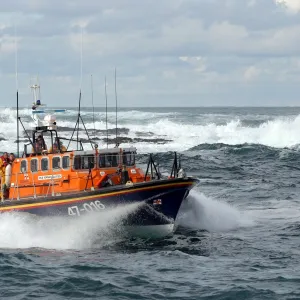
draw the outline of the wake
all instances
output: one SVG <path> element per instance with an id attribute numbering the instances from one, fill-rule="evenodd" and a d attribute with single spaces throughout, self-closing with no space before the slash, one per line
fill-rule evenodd
<path id="1" fill-rule="evenodd" d="M 18 212 L 13 212 L 0 214 L 0 248 L 40 248 L 66 250 L 67 249 L 86 249 L 94 247 L 97 243 L 97 247 L 105 246 L 122 235 L 122 231 L 121 220 L 129 214 L 136 210 L 140 204 L 129 204 L 131 205 L 121 206 L 108 210 L 101 214 L 97 213 L 86 215 L 79 218 L 65 217 L 40 217 L 26 213 Z"/>

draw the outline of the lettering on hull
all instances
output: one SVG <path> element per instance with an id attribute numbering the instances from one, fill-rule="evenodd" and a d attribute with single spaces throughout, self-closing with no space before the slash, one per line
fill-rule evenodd
<path id="1" fill-rule="evenodd" d="M 68 215 L 71 216 L 81 216 L 82 214 L 92 212 L 104 210 L 106 208 L 104 204 L 100 203 L 102 202 L 98 200 L 97 201 L 93 201 L 89 203 L 84 203 L 81 205 L 77 205 L 69 207 L 68 208 Z"/>
<path id="2" fill-rule="evenodd" d="M 62 178 L 62 175 L 61 174 L 57 174 L 55 175 L 50 175 L 38 176 L 38 180 L 45 180 L 58 179 Z"/>

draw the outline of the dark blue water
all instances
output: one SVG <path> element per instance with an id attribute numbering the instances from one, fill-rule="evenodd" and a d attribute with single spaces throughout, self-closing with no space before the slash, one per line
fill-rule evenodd
<path id="1" fill-rule="evenodd" d="M 141 151 L 138 162 L 145 167 L 148 151 L 157 152 L 155 158 L 159 160 L 163 172 L 170 171 L 172 163 L 172 151 L 177 150 L 181 153 L 182 163 L 187 173 L 200 178 L 202 182 L 190 195 L 177 220 L 179 227 L 172 237 L 150 240 L 123 236 L 121 228 L 116 228 L 113 222 L 118 215 L 118 210 L 102 219 L 63 220 L 58 218 L 41 219 L 25 214 L 5 214 L 0 217 L 0 270 L 0 298 L 23 299 L 43 298 L 48 299 L 255 299 L 300 299 L 300 159 L 299 108 L 255 108 L 137 109 L 121 110 L 119 124 L 124 130 L 120 137 L 132 138 L 125 143 L 132 144 L 135 138 L 139 137 L 137 144 Z M 70 134 L 67 128 L 73 122 L 76 114 L 75 109 L 62 122 L 66 134 Z M 92 131 L 91 109 L 86 109 L 83 114 L 88 126 Z M 98 111 L 95 129 L 102 130 L 105 126 L 100 118 L 104 112 Z M 13 138 L 2 132 L 5 139 L 3 146 L 13 145 Z M 100 146 L 105 141 L 100 130 L 97 134 Z M 113 112 L 111 112 L 109 125 L 113 128 Z"/>

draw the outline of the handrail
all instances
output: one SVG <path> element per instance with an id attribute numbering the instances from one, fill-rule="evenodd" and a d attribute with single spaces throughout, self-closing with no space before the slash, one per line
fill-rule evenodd
<path id="1" fill-rule="evenodd" d="M 53 177 L 54 174 L 52 172 L 51 177 L 48 181 L 47 181 L 43 183 L 39 184 L 36 183 L 33 175 L 32 178 L 31 185 L 28 185 L 31 183 L 27 184 L 19 185 L 19 175 L 22 174 L 27 174 L 29 173 L 19 172 L 18 172 L 11 174 L 16 176 L 16 181 L 12 184 L 10 184 L 10 188 L 13 188 L 14 190 L 11 198 L 9 199 L 12 200 L 13 200 L 15 196 L 15 192 L 17 189 L 17 200 L 20 200 L 20 195 L 19 188 L 28 187 L 33 187 L 34 192 L 33 193 L 33 198 L 35 199 L 37 198 L 37 194 L 36 189 L 38 187 L 47 186 L 48 184 L 48 189 L 46 195 L 47 196 L 49 192 L 50 186 L 52 186 L 52 196 L 56 195 L 55 194 L 55 180 Z M 1 190 L 2 188 L 2 181 L 1 183 Z"/>
<path id="2" fill-rule="evenodd" d="M 151 180 L 155 179 L 154 174 L 153 168 L 154 169 L 158 180 L 159 179 L 161 178 L 161 174 L 158 171 L 156 167 L 155 162 L 153 159 L 152 154 L 151 155 L 150 153 L 148 162 L 147 167 L 144 178 L 144 181 L 146 181 L 149 169 L 150 166 L 150 170 Z"/>
<path id="3" fill-rule="evenodd" d="M 15 172 L 11 174 L 11 176 L 15 176 L 15 182 L 12 183 L 14 184 L 10 184 L 10 189 L 13 189 L 13 192 L 11 198 L 6 200 L 14 200 L 16 192 L 17 192 L 17 200 L 20 200 L 20 193 L 19 189 L 21 188 L 25 188 L 32 187 L 34 191 L 33 194 L 33 198 L 35 199 L 38 197 L 36 189 L 39 187 L 48 186 L 48 188 L 46 193 L 47 194 L 42 196 L 46 197 L 49 195 L 50 187 L 52 196 L 55 196 L 55 185 L 61 180 L 60 178 L 56 180 L 54 177 L 55 174 L 52 169 L 52 174 L 48 174 L 52 177 L 47 180 L 46 180 L 42 183 L 38 184 L 34 179 L 34 175 L 26 184 L 19 185 L 19 176 L 22 174 L 29 174 L 35 174 L 36 172 L 35 173 L 27 172 Z M 88 172 L 90 173 L 86 176 L 87 182 L 91 179 L 92 181 L 92 185 L 94 185 L 92 174 L 92 172 Z M 72 173 L 74 179 L 79 178 L 78 171 Z M 68 192 L 75 192 L 78 190 L 76 189 L 69 189 Z M 56 169 L 57 170 L 65 170 L 61 167 Z M 1 190 L 2 188 L 2 181 L 1 183 Z M 3 202 L 4 200 L 4 194 L 3 196 Z"/>
<path id="4" fill-rule="evenodd" d="M 50 189 L 50 185 L 52 188 L 52 190 L 51 195 L 53 196 L 55 195 L 54 190 L 54 180 L 53 175 L 55 174 L 52 174 L 51 176 L 51 180 L 50 178 L 49 183 L 46 195 L 44 196 L 47 197 Z"/>
<path id="5" fill-rule="evenodd" d="M 33 196 L 35 200 L 36 198 L 36 189 L 34 180 L 34 176 L 32 176 L 33 186 L 34 192 L 34 196 Z"/>

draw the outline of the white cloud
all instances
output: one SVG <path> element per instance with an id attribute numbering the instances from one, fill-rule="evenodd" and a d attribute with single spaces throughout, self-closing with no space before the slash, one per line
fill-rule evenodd
<path id="1" fill-rule="evenodd" d="M 289 12 L 296 13 L 300 12 L 300 0 L 275 0 L 275 1 L 277 4 L 285 6 L 288 10 Z"/>
<path id="2" fill-rule="evenodd" d="M 178 58 L 180 59 L 180 60 L 187 63 L 191 66 L 194 71 L 199 72 L 204 72 L 207 68 L 206 63 L 206 59 L 202 57 L 198 56 L 196 57 L 192 57 L 182 56 Z"/>
<path id="3" fill-rule="evenodd" d="M 255 66 L 251 66 L 247 68 L 244 73 L 244 77 L 246 81 L 251 81 L 255 79 L 260 75 L 261 71 L 260 69 Z"/>
<path id="4" fill-rule="evenodd" d="M 77 19 L 72 22 L 71 22 L 70 26 L 73 27 L 85 28 L 92 22 L 93 18 L 80 18 L 78 19 Z"/>

